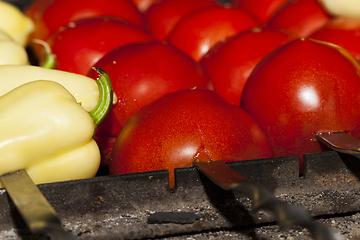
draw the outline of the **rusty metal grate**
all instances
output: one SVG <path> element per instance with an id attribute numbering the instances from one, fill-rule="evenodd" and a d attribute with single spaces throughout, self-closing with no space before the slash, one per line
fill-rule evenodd
<path id="1" fill-rule="evenodd" d="M 193 167 L 176 169 L 176 189 L 168 189 L 168 171 L 161 171 L 112 176 L 106 176 L 90 179 L 39 185 L 41 190 L 58 213 L 66 230 L 78 236 L 79 239 L 135 239 L 148 238 L 175 239 L 189 239 L 197 237 L 209 237 L 221 239 L 224 237 L 238 239 L 255 239 L 248 236 L 259 237 L 263 234 L 275 234 L 277 239 L 286 239 L 291 236 L 303 238 L 308 235 L 306 230 L 299 228 L 279 229 L 270 213 L 262 212 L 253 216 L 250 207 L 250 200 L 238 193 L 221 190 Z M 248 179 L 258 182 L 268 188 L 280 199 L 300 206 L 312 216 L 324 222 L 338 232 L 356 237 L 356 232 L 360 232 L 360 199 L 360 185 L 359 181 L 360 161 L 351 156 L 334 152 L 305 155 L 305 171 L 303 177 L 299 177 L 298 157 L 288 157 L 245 161 L 227 164 L 233 169 Z M 47 236 L 35 236 L 30 233 L 4 190 L 0 190 L 0 239 L 48 239 Z M 148 218 L 159 212 L 181 212 L 192 213 L 198 217 L 188 224 L 176 223 L 176 218 L 170 223 L 150 224 Z M 337 229 L 336 222 L 351 221 L 346 223 L 351 229 Z"/>

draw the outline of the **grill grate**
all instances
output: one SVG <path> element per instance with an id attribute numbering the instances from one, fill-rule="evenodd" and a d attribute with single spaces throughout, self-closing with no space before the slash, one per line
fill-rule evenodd
<path id="1" fill-rule="evenodd" d="M 82 239 L 129 239 L 152 238 L 178 239 L 197 238 L 213 236 L 241 239 L 248 239 L 252 235 L 260 237 L 270 235 L 276 239 L 285 239 L 290 236 L 309 237 L 307 231 L 298 227 L 279 229 L 272 214 L 262 211 L 257 215 L 252 215 L 250 200 L 238 193 L 221 190 L 193 167 L 176 169 L 176 189 L 168 189 L 168 171 L 161 171 L 112 176 L 105 176 L 82 180 L 39 185 L 40 189 L 58 213 L 66 230 Z M 299 177 L 297 157 L 289 157 L 254 160 L 231 163 L 227 164 L 240 174 L 247 178 L 263 185 L 273 192 L 277 198 L 300 206 L 312 216 L 336 231 L 353 237 L 360 232 L 359 220 L 360 204 L 359 196 L 360 192 L 359 176 L 360 162 L 351 156 L 334 152 L 325 152 L 304 156 L 305 173 L 303 177 Z M 0 239 L 46 239 L 46 236 L 34 236 L 30 234 L 5 191 L 0 189 Z M 156 224 L 148 224 L 148 217 L 159 212 L 187 212 L 196 214 L 197 218 L 193 223 L 183 224 L 170 223 Z M 346 227 L 345 222 L 349 225 L 345 230 L 340 227 Z"/>

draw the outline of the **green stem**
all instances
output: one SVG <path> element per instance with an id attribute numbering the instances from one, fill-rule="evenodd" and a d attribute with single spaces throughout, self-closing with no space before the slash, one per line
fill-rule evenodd
<path id="1" fill-rule="evenodd" d="M 46 58 L 43 64 L 41 65 L 43 68 L 54 69 L 56 65 L 56 59 L 55 55 L 51 53 L 49 55 L 47 52 L 46 57 Z"/>
<path id="2" fill-rule="evenodd" d="M 38 39 L 33 39 L 33 41 L 34 43 L 42 45 L 42 46 L 44 49 L 46 56 L 45 60 L 41 65 L 43 68 L 54 69 L 56 65 L 56 57 L 52 52 L 48 43 L 42 40 Z"/>
<path id="3" fill-rule="evenodd" d="M 97 68 L 93 68 L 99 75 L 99 77 L 96 82 L 98 86 L 99 90 L 99 99 L 97 104 L 94 109 L 89 112 L 89 114 L 93 120 L 95 125 L 95 130 L 103 121 L 109 113 L 111 109 L 113 100 L 113 89 L 111 81 L 108 75 L 104 70 Z"/>

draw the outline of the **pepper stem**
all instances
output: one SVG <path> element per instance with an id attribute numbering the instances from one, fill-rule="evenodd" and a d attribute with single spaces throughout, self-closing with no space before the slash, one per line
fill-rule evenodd
<path id="1" fill-rule="evenodd" d="M 45 52 L 45 56 L 46 56 L 44 61 L 41 65 L 41 67 L 49 69 L 54 69 L 56 65 L 56 57 L 52 52 L 50 47 L 48 43 L 42 40 L 38 39 L 33 39 L 33 41 L 34 43 L 42 45 L 42 48 L 43 46 Z"/>
<path id="2" fill-rule="evenodd" d="M 110 112 L 113 100 L 113 89 L 111 81 L 108 75 L 104 70 L 97 68 L 93 68 L 99 75 L 99 77 L 96 82 L 98 86 L 99 90 L 99 99 L 97 104 L 94 109 L 89 112 L 89 114 L 93 120 L 94 121 L 95 129 L 100 125 L 109 113 Z"/>

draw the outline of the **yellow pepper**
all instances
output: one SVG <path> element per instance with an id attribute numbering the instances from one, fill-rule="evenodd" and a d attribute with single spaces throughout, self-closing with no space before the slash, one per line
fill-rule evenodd
<path id="1" fill-rule="evenodd" d="M 97 85 L 95 81 L 91 78 L 82 75 L 58 70 L 52 69 L 48 69 L 37 66 L 25 65 L 0 65 L 0 97 L 15 88 L 25 83 L 38 80 L 49 80 L 57 82 L 64 86 L 87 111 L 92 110 L 96 105 L 98 101 L 99 95 L 99 90 Z"/>
<path id="2" fill-rule="evenodd" d="M 99 101 L 96 107 L 90 112 L 85 111 L 76 101 L 72 94 L 61 85 L 52 81 L 40 80 L 27 83 L 16 88 L 0 97 L 0 126 L 1 130 L 0 139 L 0 175 L 21 169 L 25 169 L 36 184 L 94 177 L 100 165 L 100 154 L 99 149 L 92 137 L 96 128 L 108 114 L 112 101 L 112 86 L 107 74 L 98 69 L 100 76 L 98 83 L 100 91 Z"/>
<path id="3" fill-rule="evenodd" d="M 35 25 L 33 21 L 22 12 L 15 6 L 7 2 L 0 0 L 0 29 L 10 36 L 14 41 L 18 43 L 22 46 L 26 46 L 28 42 L 29 36 L 35 29 Z"/>
<path id="4" fill-rule="evenodd" d="M 0 65 L 11 64 L 20 65 L 24 65 L 29 64 L 29 60 L 27 52 L 25 48 L 18 43 L 12 40 L 10 36 L 5 33 L 5 32 L 0 30 Z"/>
<path id="5" fill-rule="evenodd" d="M 344 17 L 351 18 L 360 19 L 360 1 L 358 0 L 319 0 L 320 3 L 329 14 L 333 16 Z"/>

